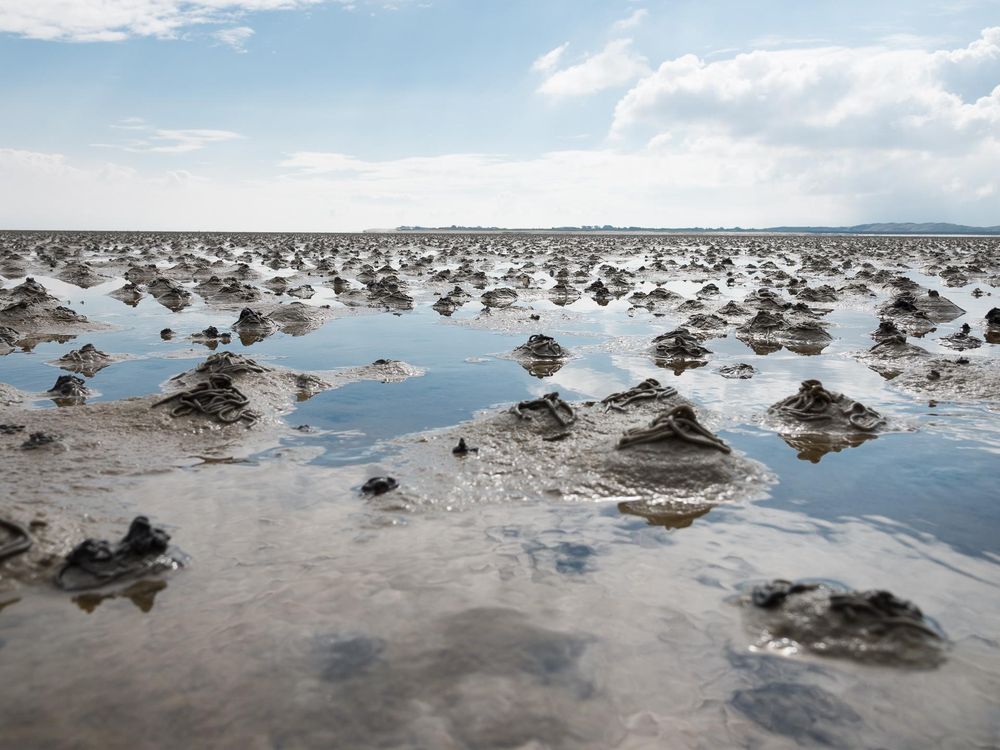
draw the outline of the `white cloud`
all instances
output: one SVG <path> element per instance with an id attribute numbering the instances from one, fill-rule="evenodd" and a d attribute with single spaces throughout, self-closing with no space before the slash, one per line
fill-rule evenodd
<path id="1" fill-rule="evenodd" d="M 242 53 L 246 52 L 245 48 L 245 44 L 255 32 L 251 27 L 244 26 L 221 29 L 212 35 L 223 44 L 229 46 L 238 52 Z"/>
<path id="2" fill-rule="evenodd" d="M 135 117 L 128 117 L 111 126 L 112 128 L 126 130 L 144 130 L 148 127 L 143 118 Z"/>
<path id="3" fill-rule="evenodd" d="M 561 51 L 542 86 L 548 94 L 579 95 L 607 88 L 610 80 L 641 76 L 614 109 L 613 138 L 602 148 L 553 151 L 524 159 L 489 153 L 465 153 L 380 160 L 332 151 L 293 151 L 252 182 L 220 174 L 192 174 L 182 155 L 242 136 L 227 130 L 161 129 L 134 116 L 115 125 L 121 151 L 177 154 L 170 172 L 145 172 L 114 164 L 90 164 L 55 153 L 0 148 L 0 226 L 50 228 L 131 228 L 331 231 L 406 224 L 536 226 L 603 224 L 650 226 L 820 224 L 936 220 L 996 225 L 1000 170 L 1000 28 L 990 28 L 968 46 L 936 51 L 904 47 L 828 47 L 749 52 L 711 61 L 689 55 L 666 61 L 653 73 L 623 39 L 578 64 L 560 68 Z"/>
<path id="4" fill-rule="evenodd" d="M 564 53 L 569 46 L 569 41 L 536 58 L 531 68 L 539 73 L 549 73 L 557 67 Z"/>
<path id="5" fill-rule="evenodd" d="M 649 73 L 649 69 L 646 59 L 634 51 L 631 47 L 632 39 L 623 38 L 610 41 L 601 52 L 585 58 L 582 62 L 559 70 L 552 70 L 539 87 L 538 92 L 558 97 L 582 96 L 591 94 L 614 87 L 624 86 Z"/>
<path id="6" fill-rule="evenodd" d="M 555 151 L 527 159 L 475 153 L 376 160 L 329 152 L 294 152 L 277 165 L 283 173 L 248 181 L 186 172 L 141 172 L 114 165 L 88 166 L 55 154 L 0 149 L 0 226 L 48 228 L 128 228 L 329 231 L 414 224 L 433 225 L 469 224 L 519 226 L 602 224 L 653 226 L 764 226 L 782 224 L 850 224 L 876 220 L 942 220 L 984 225 L 996 222 L 996 195 L 1000 187 L 1000 145 L 984 143 L 965 154 L 915 157 L 906 151 L 863 152 L 846 148 L 827 152 L 820 159 L 812 148 L 755 143 L 723 135 L 668 139 L 631 151 L 608 149 Z"/>
<path id="7" fill-rule="evenodd" d="M 985 28 L 979 39 L 975 40 L 966 47 L 950 51 L 943 51 L 936 53 L 935 57 L 942 57 L 953 62 L 993 60 L 991 61 L 1000 61 L 1000 26 Z"/>
<path id="8" fill-rule="evenodd" d="M 136 153 L 146 152 L 179 154 L 200 150 L 211 144 L 244 138 L 241 134 L 226 130 L 208 129 L 162 129 L 150 127 L 142 118 L 131 117 L 111 126 L 116 129 L 142 133 L 141 137 L 133 138 L 120 143 L 96 143 L 91 145 L 95 147 L 115 149 Z"/>
<path id="9" fill-rule="evenodd" d="M 814 47 L 820 45 L 829 43 L 829 40 L 817 37 L 794 37 L 775 34 L 770 34 L 751 39 L 748 45 L 756 49 L 771 49 L 791 47 L 810 46 Z"/>
<path id="10" fill-rule="evenodd" d="M 614 134 L 698 131 L 711 131 L 768 143 L 829 148 L 848 147 L 942 151 L 967 150 L 1000 135 L 1000 28 L 985 29 L 981 38 L 963 49 L 935 52 L 920 49 L 828 47 L 749 52 L 709 63 L 691 54 L 664 62 L 657 71 L 638 82 L 616 106 L 612 130 Z"/>
<path id="11" fill-rule="evenodd" d="M 613 24 L 613 29 L 618 30 L 625 30 L 637 27 L 648 15 L 648 10 L 641 8 L 636 10 L 628 16 L 618 21 Z"/>
<path id="12" fill-rule="evenodd" d="M 237 133 L 223 130 L 199 129 L 181 129 L 179 130 L 155 130 L 149 138 L 147 144 L 130 150 L 143 150 L 164 153 L 183 153 L 203 149 L 209 144 L 239 139 L 244 137 Z"/>
<path id="13" fill-rule="evenodd" d="M 77 171 L 68 165 L 64 155 L 55 153 L 40 153 L 20 149 L 0 148 L 0 163 L 13 170 L 13 169 L 42 178 L 52 176 L 56 177 L 65 176 Z"/>
<path id="14" fill-rule="evenodd" d="M 292 10 L 330 2 L 350 10 L 358 4 L 353 0 L 0 0 L 0 31 L 40 40 L 86 42 L 119 41 L 132 37 L 175 38 L 185 29 L 202 25 L 229 23 L 249 13 L 265 11 Z M 378 0 L 369 0 L 369 4 L 389 9 L 397 8 L 399 1 L 392 3 Z"/>

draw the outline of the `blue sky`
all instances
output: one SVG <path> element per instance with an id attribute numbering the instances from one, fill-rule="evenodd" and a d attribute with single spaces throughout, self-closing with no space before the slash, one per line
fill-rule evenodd
<path id="1" fill-rule="evenodd" d="M 0 0 L 0 227 L 11 228 L 345 230 L 413 224 L 540 226 L 605 223 L 643 226 L 837 224 L 890 220 L 1000 224 L 1000 3 L 995 0 L 936 2 L 630 2 L 626 0 L 395 0 Z"/>

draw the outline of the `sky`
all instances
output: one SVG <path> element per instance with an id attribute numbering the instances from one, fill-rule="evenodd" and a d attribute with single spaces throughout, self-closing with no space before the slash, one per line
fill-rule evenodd
<path id="1" fill-rule="evenodd" d="M 405 225 L 534 227 L 604 225 L 649 227 L 839 225 L 889 221 L 943 221 L 975 225 L 1000 225 L 1000 0 L 811 0 L 649 0 L 0 0 L 0 229 L 349 231 Z"/>

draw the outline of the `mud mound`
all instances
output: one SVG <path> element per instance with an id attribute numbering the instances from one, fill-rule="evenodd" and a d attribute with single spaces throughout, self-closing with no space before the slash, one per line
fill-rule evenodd
<path id="1" fill-rule="evenodd" d="M 748 627 L 757 635 L 759 645 L 787 648 L 790 642 L 818 655 L 851 659 L 867 663 L 915 667 L 934 667 L 946 657 L 947 640 L 916 606 L 885 591 L 856 591 L 834 584 L 778 580 L 755 586 L 749 596 L 743 597 L 742 602 L 746 609 Z"/>
<path id="2" fill-rule="evenodd" d="M 630 498 L 653 506 L 667 503 L 703 506 L 762 494 L 769 481 L 764 467 L 735 453 L 701 424 L 690 405 L 671 389 L 664 389 L 654 381 L 645 381 L 632 390 L 610 395 L 605 403 L 568 404 L 555 393 L 524 402 L 450 430 L 432 433 L 412 441 L 400 441 L 404 452 L 392 474 L 400 480 L 401 489 L 385 495 L 383 502 L 411 507 L 426 505 L 459 507 L 475 503 L 554 499 L 588 501 Z M 455 459 L 451 451 L 461 437 L 479 449 L 475 455 Z"/>

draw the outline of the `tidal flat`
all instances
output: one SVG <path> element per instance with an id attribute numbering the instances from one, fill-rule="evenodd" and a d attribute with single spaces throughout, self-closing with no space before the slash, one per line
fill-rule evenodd
<path id="1" fill-rule="evenodd" d="M 0 232 L 0 745 L 30 748 L 204 746 L 224 748 L 993 747 L 1000 745 L 1000 510 L 995 483 L 1000 461 L 1000 239 L 972 237 L 495 233 L 247 234 Z M 114 547 L 138 515 L 170 539 L 152 555 Z M 77 552 L 85 539 L 110 540 L 104 561 Z"/>

